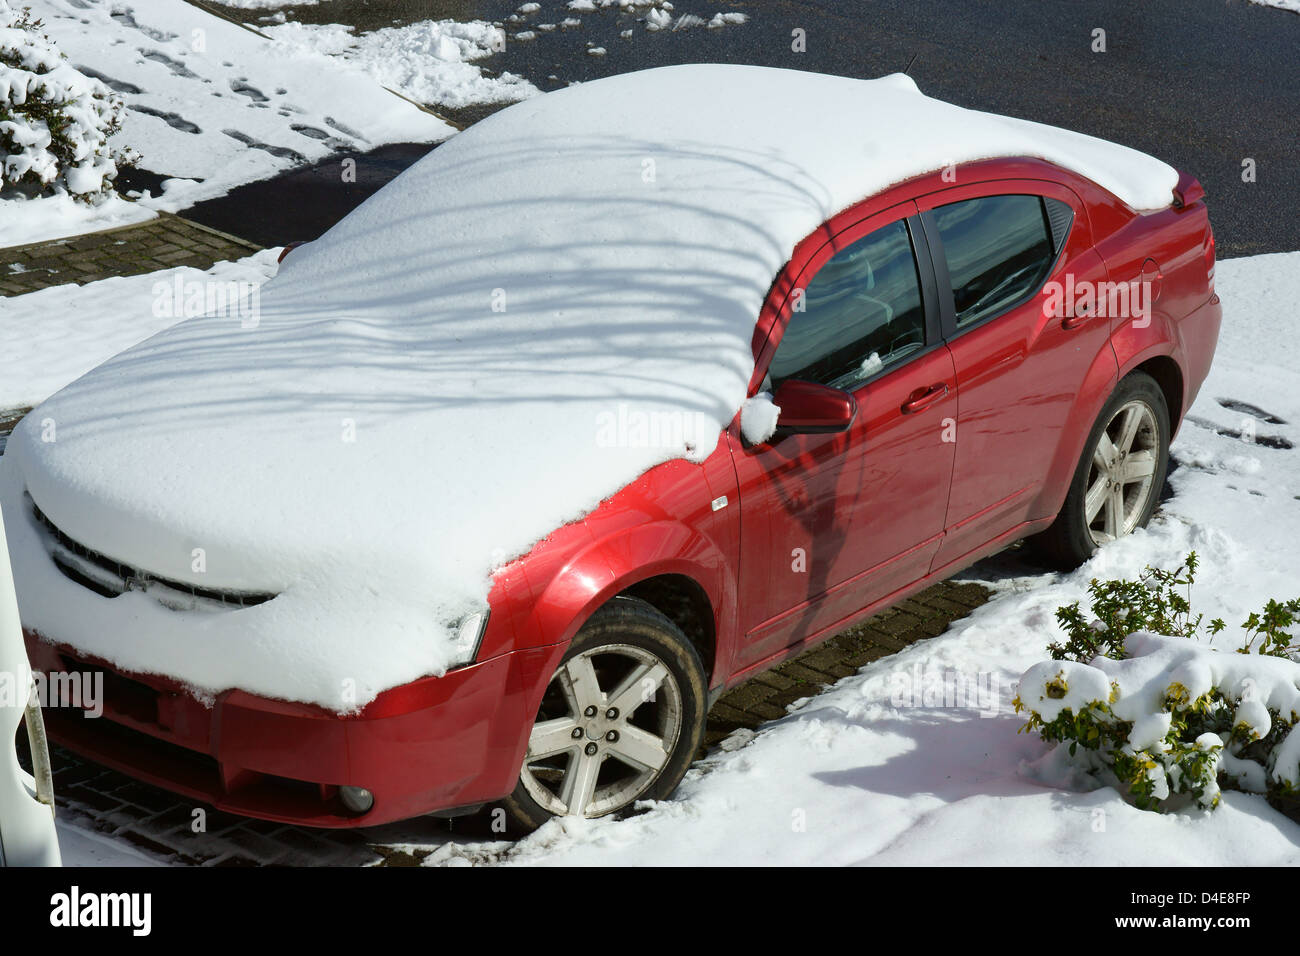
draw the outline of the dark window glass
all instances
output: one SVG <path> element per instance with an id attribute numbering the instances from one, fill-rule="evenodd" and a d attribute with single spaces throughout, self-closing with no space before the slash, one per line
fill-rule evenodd
<path id="1" fill-rule="evenodd" d="M 1054 256 L 1052 237 L 1040 196 L 1004 195 L 978 198 L 943 206 L 934 211 L 953 290 L 957 328 L 965 328 L 1011 307 L 1039 288 L 1047 278 Z"/>
<path id="2" fill-rule="evenodd" d="M 1054 249 L 1058 254 L 1065 244 L 1073 220 L 1074 210 L 1067 204 L 1054 198 L 1044 197 L 1044 202 L 1053 238 Z"/>
<path id="3" fill-rule="evenodd" d="M 900 221 L 884 227 L 845 247 L 822 267 L 804 289 L 803 311 L 794 311 L 769 370 L 773 388 L 789 378 L 849 389 L 924 346 L 924 313 L 915 258 L 905 222 Z"/>

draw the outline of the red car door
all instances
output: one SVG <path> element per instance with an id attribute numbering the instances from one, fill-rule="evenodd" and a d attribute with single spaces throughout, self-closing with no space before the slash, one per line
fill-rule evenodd
<path id="1" fill-rule="evenodd" d="M 735 428 L 727 433 L 738 475 L 741 516 L 740 609 L 744 639 L 735 663 L 738 671 L 835 626 L 867 605 L 926 575 L 942 534 L 955 448 L 944 428 L 955 416 L 956 386 L 953 361 L 939 334 L 936 287 L 913 202 L 860 221 L 831 238 L 796 278 L 783 334 L 771 360 L 764 385 L 773 390 L 786 380 L 810 381 L 843 389 L 855 396 L 858 412 L 849 430 L 838 434 L 791 434 L 749 447 Z"/>
<path id="2" fill-rule="evenodd" d="M 1043 181 L 1016 180 L 957 187 L 923 197 L 918 203 L 935 264 L 944 331 L 955 365 L 958 393 L 956 458 L 944 540 L 934 560 L 934 570 L 1009 541 L 1022 523 L 1054 514 L 1071 476 L 1092 418 L 1081 414 L 1099 390 L 1109 395 L 1117 374 L 1106 318 L 1062 304 L 1066 295 L 1107 279 L 1105 264 L 1093 249 L 1084 205 L 1068 188 Z"/>

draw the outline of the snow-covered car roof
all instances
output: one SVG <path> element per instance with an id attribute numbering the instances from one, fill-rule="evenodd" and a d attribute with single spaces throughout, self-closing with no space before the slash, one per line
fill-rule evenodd
<path id="1" fill-rule="evenodd" d="M 294 251 L 262 293 L 256 324 L 221 315 L 185 321 L 113 359 L 52 398 L 14 433 L 0 490 L 7 514 L 20 508 L 23 481 L 50 521 L 85 546 L 176 582 L 280 594 L 269 602 L 231 614 L 195 614 L 186 623 L 143 593 L 105 600 L 69 585 L 46 560 L 16 561 L 26 624 L 127 669 L 168 674 L 208 693 L 232 687 L 347 710 L 389 687 L 444 669 L 460 655 L 450 625 L 487 598 L 491 569 L 582 514 L 647 469 L 672 458 L 704 459 L 747 395 L 754 323 L 773 278 L 801 239 L 837 211 L 890 185 L 946 165 L 996 156 L 1038 156 L 1088 176 L 1136 209 L 1168 205 L 1178 175 L 1170 166 L 1135 151 L 1063 130 L 962 109 L 923 96 L 901 75 L 868 81 L 754 67 L 702 65 L 661 68 L 587 83 L 513 105 L 449 140 L 315 241 Z M 10 519 L 14 549 L 40 547 L 36 527 Z M 58 441 L 40 441 L 40 422 L 56 421 Z"/>

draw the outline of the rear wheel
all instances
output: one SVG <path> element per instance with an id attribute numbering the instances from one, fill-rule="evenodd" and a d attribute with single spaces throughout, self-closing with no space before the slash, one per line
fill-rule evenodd
<path id="1" fill-rule="evenodd" d="M 536 716 L 517 787 L 502 804 L 516 827 L 528 832 L 555 816 L 599 817 L 624 811 L 639 801 L 667 798 L 681 781 L 701 743 L 707 706 L 706 676 L 697 651 L 672 621 L 644 601 L 620 596 L 594 614 L 578 634 L 549 683 Z"/>
<path id="2" fill-rule="evenodd" d="M 1064 504 L 1052 526 L 1031 540 L 1037 551 L 1057 566 L 1068 568 L 1081 564 L 1100 546 L 1146 525 L 1157 506 L 1167 471 L 1170 427 L 1167 403 L 1158 384 L 1146 373 L 1134 372 L 1121 381 L 1094 425 Z"/>

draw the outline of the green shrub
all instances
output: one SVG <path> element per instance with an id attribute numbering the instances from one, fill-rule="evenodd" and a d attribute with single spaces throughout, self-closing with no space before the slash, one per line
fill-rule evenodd
<path id="1" fill-rule="evenodd" d="M 1220 617 L 1203 626 L 1203 614 L 1192 615 L 1191 591 L 1199 561 L 1194 550 L 1172 571 L 1147 566 L 1136 581 L 1117 579 L 1102 581 L 1093 578 L 1089 585 L 1090 611 L 1085 616 L 1078 601 L 1058 608 L 1055 618 L 1066 633 L 1066 641 L 1051 643 L 1048 649 L 1053 659 L 1088 662 L 1099 656 L 1121 659 L 1126 636 L 1139 631 L 1191 638 L 1216 635 L 1227 628 Z M 1260 612 L 1252 612 L 1241 626 L 1244 633 L 1239 653 L 1257 653 L 1295 660 L 1300 653 L 1289 630 L 1300 613 L 1300 598 L 1281 602 L 1270 599 Z"/>
<path id="2" fill-rule="evenodd" d="M 1094 579 L 1089 586 L 1089 614 L 1076 602 L 1059 608 L 1056 617 L 1067 637 L 1049 647 L 1052 660 L 1036 664 L 1022 676 L 1014 707 L 1029 714 L 1024 729 L 1067 748 L 1071 756 L 1142 809 L 1165 810 L 1192 804 L 1209 809 L 1217 807 L 1222 788 L 1264 793 L 1275 806 L 1292 813 L 1300 804 L 1300 672 L 1296 646 L 1289 631 L 1300 612 L 1300 600 L 1270 601 L 1242 624 L 1241 656 L 1216 651 L 1193 639 L 1225 631 L 1221 618 L 1203 624 L 1203 615 L 1192 612 L 1191 591 L 1198 565 L 1194 551 L 1173 572 L 1147 567 L 1136 581 Z"/>

